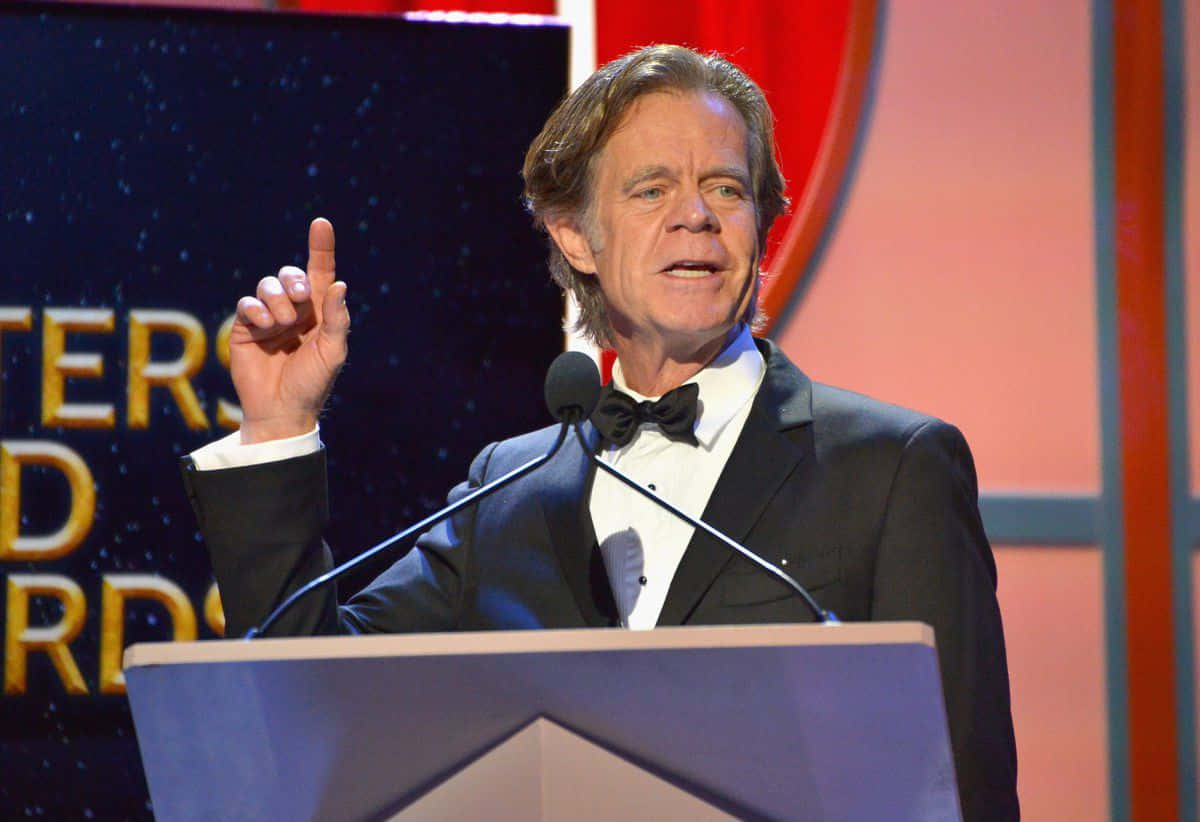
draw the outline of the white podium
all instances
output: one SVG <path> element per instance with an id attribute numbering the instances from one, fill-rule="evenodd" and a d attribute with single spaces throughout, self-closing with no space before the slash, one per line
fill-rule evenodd
<path id="1" fill-rule="evenodd" d="M 956 820 L 960 817 L 932 630 L 919 622 L 667 628 L 641 632 L 608 629 L 222 641 L 136 645 L 125 652 L 126 680 L 155 814 L 160 819 L 332 819 L 629 820 L 633 819 Z"/>

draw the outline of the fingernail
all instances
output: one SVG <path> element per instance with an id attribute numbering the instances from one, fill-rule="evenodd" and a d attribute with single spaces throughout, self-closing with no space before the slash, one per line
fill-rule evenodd
<path id="1" fill-rule="evenodd" d="M 295 282 L 292 287 L 293 293 L 300 294 L 304 293 L 308 290 L 305 284 L 301 282 Z"/>
<path id="2" fill-rule="evenodd" d="M 278 294 L 282 293 L 282 286 L 278 281 L 272 280 L 268 280 L 263 283 L 263 290 L 268 293 L 273 294 Z"/>

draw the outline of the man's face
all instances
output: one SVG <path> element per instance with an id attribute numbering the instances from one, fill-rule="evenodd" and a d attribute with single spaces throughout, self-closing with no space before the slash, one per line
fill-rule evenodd
<path id="1" fill-rule="evenodd" d="M 594 163 L 591 203 L 579 253 L 568 257 L 578 270 L 598 276 L 617 348 L 640 345 L 689 355 L 726 334 L 743 317 L 752 295 L 757 260 L 756 217 L 749 174 L 746 126 L 737 111 L 721 97 L 702 93 L 657 92 L 642 96 L 632 105 Z"/>

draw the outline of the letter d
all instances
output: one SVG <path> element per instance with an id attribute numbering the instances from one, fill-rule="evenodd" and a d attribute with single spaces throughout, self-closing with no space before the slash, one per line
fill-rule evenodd
<path id="1" fill-rule="evenodd" d="M 56 442 L 44 440 L 20 441 L 0 440 L 0 561 L 42 561 L 58 558 L 70 553 L 83 541 L 92 526 L 95 510 L 95 492 L 92 474 L 80 456 L 73 450 Z M 70 506 L 68 516 L 62 527 L 50 534 L 31 536 L 20 534 L 20 510 L 21 468 L 25 465 L 43 465 L 52 467 L 65 474 L 70 490 Z"/>

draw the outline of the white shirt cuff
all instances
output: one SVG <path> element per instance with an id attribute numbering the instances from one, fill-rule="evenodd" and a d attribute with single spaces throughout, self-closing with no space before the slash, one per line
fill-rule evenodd
<path id="1" fill-rule="evenodd" d="M 242 444 L 240 430 L 191 452 L 190 456 L 196 469 L 202 471 L 242 467 L 278 461 L 306 455 L 320 450 L 319 425 L 310 432 L 293 437 L 250 444 Z"/>

